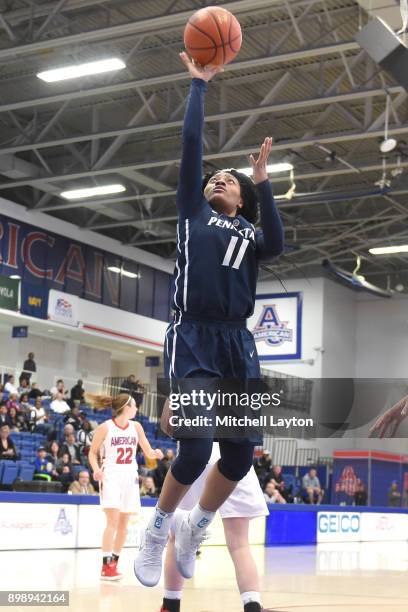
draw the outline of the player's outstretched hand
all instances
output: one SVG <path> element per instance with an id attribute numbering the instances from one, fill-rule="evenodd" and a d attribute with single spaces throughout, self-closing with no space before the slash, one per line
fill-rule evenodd
<path id="1" fill-rule="evenodd" d="M 267 170 L 268 160 L 270 153 L 272 149 L 272 145 L 273 139 L 270 137 L 266 137 L 262 145 L 257 159 L 252 155 L 250 155 L 250 161 L 253 171 L 253 179 L 256 184 L 260 183 L 268 179 L 268 175 Z"/>
<path id="2" fill-rule="evenodd" d="M 155 455 L 158 460 L 162 460 L 164 456 L 163 452 L 159 449 L 155 449 Z"/>
<path id="3" fill-rule="evenodd" d="M 181 60 L 188 70 L 192 78 L 198 78 L 203 80 L 207 82 L 211 80 L 214 76 L 224 70 L 222 66 L 212 66 L 208 65 L 203 67 L 196 63 L 190 58 L 186 52 L 182 52 L 180 55 Z"/>
<path id="4" fill-rule="evenodd" d="M 94 480 L 97 481 L 102 482 L 104 474 L 102 469 L 97 469 L 99 470 L 94 471 L 93 476 Z"/>
<path id="5" fill-rule="evenodd" d="M 384 438 L 389 428 L 389 437 L 394 437 L 401 423 L 408 415 L 408 396 L 406 396 L 389 409 L 382 415 L 377 420 L 374 425 L 370 429 L 370 435 L 377 433 L 379 434 L 379 438 Z"/>

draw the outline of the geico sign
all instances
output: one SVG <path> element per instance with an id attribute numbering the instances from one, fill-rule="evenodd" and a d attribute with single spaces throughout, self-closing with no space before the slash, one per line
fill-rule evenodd
<path id="1" fill-rule="evenodd" d="M 359 514 L 343 513 L 321 513 L 319 516 L 319 523 L 318 528 L 320 533 L 357 533 L 360 529 L 360 518 Z"/>

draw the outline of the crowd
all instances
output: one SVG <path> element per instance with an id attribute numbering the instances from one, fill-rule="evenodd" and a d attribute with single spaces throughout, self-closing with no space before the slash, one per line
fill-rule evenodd
<path id="1" fill-rule="evenodd" d="M 87 416 L 80 408 L 86 403 L 83 381 L 79 380 L 70 390 L 65 387 L 64 381 L 60 379 L 48 390 L 40 390 L 35 382 L 30 379 L 36 371 L 35 355 L 30 352 L 17 383 L 14 376 L 9 375 L 4 385 L 0 384 L 0 460 L 19 460 L 19 454 L 10 434 L 14 432 L 30 432 L 44 434 L 47 442 L 37 448 L 34 466 L 34 480 L 61 482 L 63 492 L 86 494 L 97 494 L 98 485 L 92 481 L 88 460 L 88 454 L 92 439 L 93 430 L 98 426 L 98 422 Z M 159 494 L 166 474 L 174 458 L 174 452 L 168 449 L 162 461 L 152 460 L 145 461 L 142 452 L 137 453 L 140 465 L 140 481 L 141 495 L 154 497 Z M 143 397 L 143 385 L 132 374 L 122 384 L 136 400 L 140 407 Z M 55 415 L 59 415 L 58 420 L 63 422 L 63 429 L 56 427 Z"/>

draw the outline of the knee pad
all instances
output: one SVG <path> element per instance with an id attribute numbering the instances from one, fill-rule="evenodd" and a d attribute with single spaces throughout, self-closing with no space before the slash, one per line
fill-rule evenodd
<path id="1" fill-rule="evenodd" d="M 179 483 L 185 485 L 190 485 L 199 477 L 204 470 L 210 458 L 212 449 L 212 440 L 208 439 L 192 439 L 190 440 L 180 440 L 180 445 L 179 452 L 171 467 L 172 474 Z"/>
<path id="2" fill-rule="evenodd" d="M 218 468 L 221 474 L 230 481 L 238 482 L 244 478 L 249 471 L 252 465 L 253 453 L 254 446 L 229 443 L 220 443 L 221 451 L 221 458 L 218 462 Z"/>

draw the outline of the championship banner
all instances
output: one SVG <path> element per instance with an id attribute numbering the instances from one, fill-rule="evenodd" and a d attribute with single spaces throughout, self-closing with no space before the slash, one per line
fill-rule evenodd
<path id="1" fill-rule="evenodd" d="M 289 360 L 297 360 L 301 358 L 302 314 L 302 292 L 297 292 L 284 293 L 262 294 L 256 297 L 255 307 L 253 316 L 248 321 L 248 329 L 253 333 L 260 361 Z"/>
<path id="2" fill-rule="evenodd" d="M 23 314 L 38 318 L 47 319 L 48 307 L 48 290 L 40 285 L 28 284 L 24 282 L 21 288 L 21 311 Z"/>
<path id="3" fill-rule="evenodd" d="M 52 290 L 49 293 L 48 314 L 48 318 L 54 321 L 72 326 L 78 326 L 79 298 L 76 296 Z"/>
<path id="4" fill-rule="evenodd" d="M 0 274 L 0 308 L 9 310 L 18 311 L 19 291 L 19 279 L 12 279 L 6 276 Z"/>

